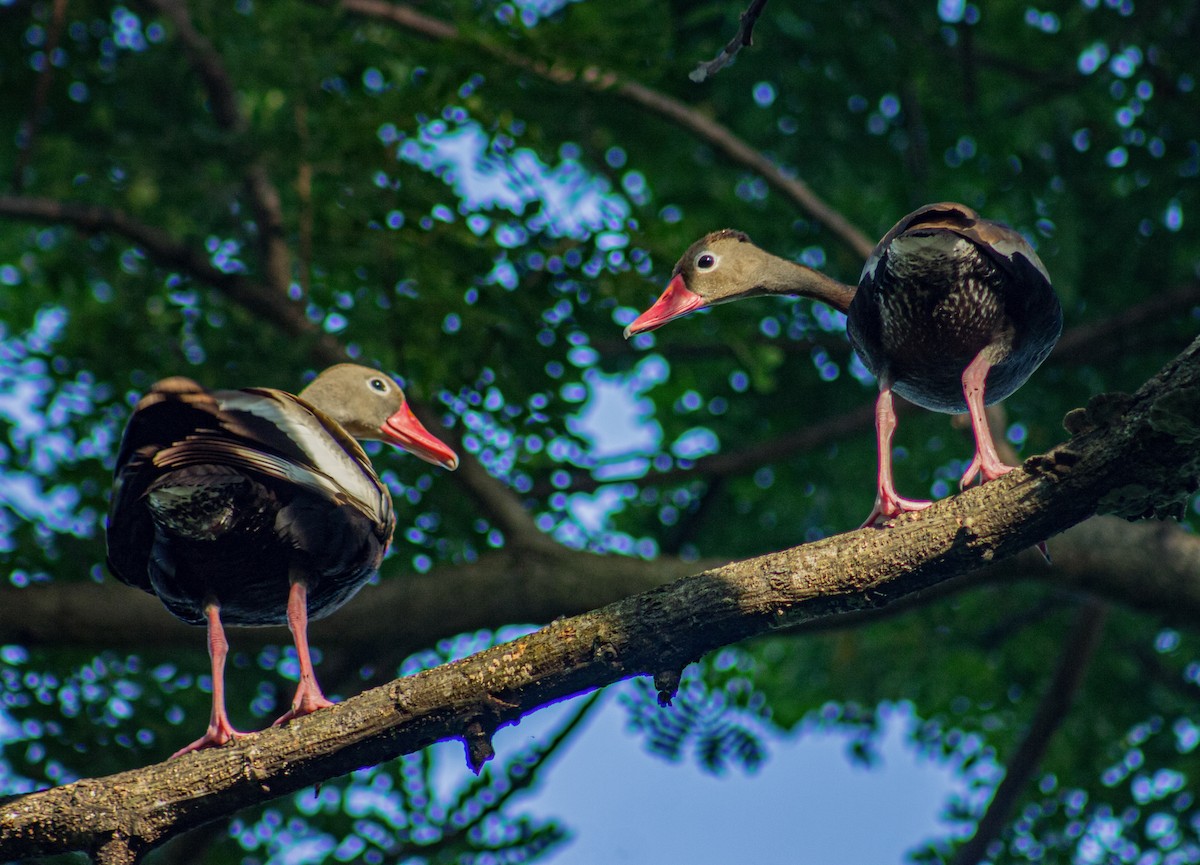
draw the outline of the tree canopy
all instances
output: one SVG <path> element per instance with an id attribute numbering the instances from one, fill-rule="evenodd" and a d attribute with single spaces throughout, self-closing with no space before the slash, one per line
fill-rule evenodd
<path id="1" fill-rule="evenodd" d="M 631 725 L 656 757 L 693 760 L 716 773 L 759 766 L 772 736 L 828 728 L 851 733 L 854 759 L 871 761 L 888 705 L 911 705 L 913 747 L 950 763 L 978 795 L 947 802 L 948 836 L 910 839 L 914 862 L 1200 862 L 1200 564 L 1197 517 L 1200 272 L 1199 6 L 1188 2 L 967 3 L 491 0 L 186 3 L 0 2 L 0 122 L 11 144 L 0 161 L 0 557 L 0 798 L 0 859 L 73 849 L 118 862 L 200 825 L 160 860 L 271 862 L 302 838 L 313 841 L 307 861 L 548 862 L 570 840 L 571 814 L 536 821 L 513 807 L 559 749 L 575 746 L 586 698 L 555 734 L 519 753 L 492 753 L 491 732 L 541 705 L 642 673 L 621 692 Z M 203 636 L 104 571 L 103 525 L 116 446 L 133 402 L 155 379 L 182 373 L 210 387 L 268 386 L 298 391 L 319 368 L 349 358 L 397 374 L 425 423 L 464 455 L 453 476 L 385 448 L 367 448 L 395 500 L 399 527 L 378 581 L 310 632 L 328 693 L 361 699 L 236 744 L 158 766 L 207 716 Z M 917 205 L 958 200 L 1023 232 L 1045 263 L 1064 307 L 1065 334 L 1046 364 L 1001 408 L 997 428 L 1026 468 L 882 530 L 854 532 L 873 500 L 875 383 L 846 344 L 844 317 L 813 302 L 759 297 L 623 341 L 621 329 L 661 291 L 679 254 L 707 230 L 738 227 L 760 246 L 854 284 L 876 238 Z M 133 843 L 103 813 L 40 837 L 19 812 L 31 792 L 82 780 L 97 797 L 200 790 Z M 258 730 L 279 713 L 295 663 L 285 630 L 231 630 L 230 708 L 236 726 Z M 971 453 L 969 431 L 944 414 L 907 410 L 897 432 L 897 482 L 907 494 L 952 497 Z M 462 737 L 470 765 L 445 799 L 424 745 Z M 1029 546 L 1050 534 L 1048 566 Z"/>

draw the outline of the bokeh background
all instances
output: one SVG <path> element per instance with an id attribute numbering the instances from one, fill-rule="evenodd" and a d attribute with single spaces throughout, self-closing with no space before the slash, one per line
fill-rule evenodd
<path id="1" fill-rule="evenodd" d="M 104 572 L 103 528 L 114 451 L 132 402 L 158 377 L 183 373 L 212 388 L 262 385 L 297 390 L 321 367 L 347 355 L 397 374 L 430 426 L 467 456 L 453 476 L 388 450 L 370 450 L 398 505 L 397 540 L 376 584 L 312 632 L 326 692 L 342 696 L 716 563 L 855 529 L 874 499 L 873 381 L 847 348 L 843 317 L 808 301 L 765 299 L 725 306 L 624 343 L 620 330 L 662 290 L 676 257 L 702 232 L 736 226 L 762 246 L 854 284 L 869 246 L 904 214 L 927 201 L 959 200 L 1024 232 L 1048 267 L 1066 311 L 1061 347 L 1003 409 L 1006 444 L 1026 456 L 1062 440 L 1061 416 L 1100 391 L 1132 391 L 1195 336 L 1199 319 L 1200 7 L 1196 2 L 773 0 L 735 63 L 700 84 L 687 75 L 735 35 L 742 0 L 482 0 L 271 2 L 0 0 L 0 549 L 0 796 L 161 761 L 205 723 L 210 695 L 203 636 Z M 952 862 L 1005 776 L 1027 779 L 987 847 L 989 862 L 1200 862 L 1200 808 L 1195 801 L 1200 715 L 1200 646 L 1195 619 L 1139 598 L 1137 583 L 1173 550 L 1194 556 L 1195 508 L 1148 532 L 1112 519 L 1079 540 L 1051 540 L 1052 569 L 1031 554 L 1016 579 L 975 579 L 889 615 L 755 640 L 694 664 L 672 709 L 659 709 L 649 683 L 634 681 L 557 707 L 501 735 L 498 759 L 476 780 L 455 745 L 442 745 L 204 828 L 157 853 L 160 862 Z M 296 669 L 286 630 L 231 630 L 230 705 L 235 726 L 256 730 L 280 712 Z M 906 410 L 897 438 L 898 483 L 905 495 L 946 497 L 971 456 L 969 436 L 946 416 Z M 1061 580 L 1088 550 L 1111 564 L 1124 590 L 1096 598 Z M 1081 667 L 1065 706 L 1040 726 L 1046 695 L 1071 663 Z M 715 840 L 753 827 L 743 854 Z M 1080 622 L 1091 627 L 1095 651 L 1079 650 Z"/>

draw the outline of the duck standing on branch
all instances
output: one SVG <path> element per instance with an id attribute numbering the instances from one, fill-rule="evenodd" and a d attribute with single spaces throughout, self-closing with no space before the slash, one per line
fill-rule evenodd
<path id="1" fill-rule="evenodd" d="M 457 454 L 427 431 L 410 410 L 402 390 L 390 377 L 367 367 L 340 363 L 324 371 L 297 396 L 267 387 L 210 392 L 188 378 L 174 377 L 160 381 L 138 402 L 121 442 L 107 527 L 108 565 L 118 580 L 157 595 L 171 613 L 189 624 L 207 624 L 212 669 L 212 713 L 206 734 L 174 755 L 225 743 L 237 736 L 225 711 L 223 670 L 228 647 L 222 624 L 269 625 L 286 623 L 293 634 L 301 676 L 290 710 L 275 722 L 279 724 L 332 704 L 318 687 L 308 649 L 307 620 L 327 615 L 348 601 L 377 570 L 396 524 L 390 496 L 356 439 L 385 441 L 452 471 L 458 464 Z"/>
<path id="2" fill-rule="evenodd" d="M 846 313 L 849 342 L 879 383 L 876 417 L 879 468 L 875 507 L 864 526 L 927 507 L 931 502 L 901 498 L 894 489 L 890 446 L 896 425 L 892 391 L 914 403 L 935 411 L 970 414 L 976 445 L 975 456 L 961 479 L 964 487 L 978 474 L 985 483 L 1013 469 L 998 458 L 984 408 L 1014 393 L 1046 358 L 1062 333 L 1062 310 L 1041 260 L 1020 234 L 1005 225 L 981 218 L 973 209 L 952 202 L 924 206 L 900 220 L 879 242 L 864 266 L 857 288 L 842 284 L 814 270 L 769 254 L 753 245 L 745 234 L 731 230 L 717 231 L 692 244 L 674 268 L 672 280 L 657 302 L 625 328 L 625 338 L 656 328 L 691 311 L 721 303 L 764 294 L 798 295 L 818 300 Z"/>

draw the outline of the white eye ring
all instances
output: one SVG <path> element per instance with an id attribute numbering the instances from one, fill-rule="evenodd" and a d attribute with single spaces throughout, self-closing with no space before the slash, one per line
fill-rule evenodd
<path id="1" fill-rule="evenodd" d="M 390 388 L 389 383 L 383 377 L 373 377 L 368 380 L 368 387 L 372 389 L 374 392 L 382 394 L 389 392 Z"/>
<path id="2" fill-rule="evenodd" d="M 720 257 L 710 251 L 706 250 L 697 255 L 694 263 L 697 270 L 703 272 L 707 272 L 716 268 L 719 263 Z"/>

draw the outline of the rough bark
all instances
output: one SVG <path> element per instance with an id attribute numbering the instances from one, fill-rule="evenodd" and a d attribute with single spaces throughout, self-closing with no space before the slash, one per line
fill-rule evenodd
<path id="1" fill-rule="evenodd" d="M 0 805 L 0 854 L 10 858 L 81 849 L 110 861 L 130 861 L 180 832 L 243 808 L 446 739 L 463 738 L 473 768 L 491 757 L 491 732 L 546 704 L 635 675 L 650 674 L 663 684 L 678 680 L 678 670 L 714 648 L 777 629 L 882 607 L 1019 552 L 1100 512 L 1133 519 L 1178 512 L 1196 488 L 1200 464 L 1200 338 L 1134 395 L 1098 398 L 1070 418 L 1075 434 L 1069 441 L 1002 478 L 905 517 L 886 530 L 861 530 L 705 571 L 579 616 L 557 620 L 539 631 L 471 657 L 375 688 L 332 708 L 231 744 L 142 769 L 31 794 Z"/>
<path id="2" fill-rule="evenodd" d="M 554 550 L 505 550 L 489 553 L 470 565 L 442 566 L 427 574 L 402 573 L 392 567 L 380 585 L 368 587 L 331 618 L 312 623 L 309 637 L 326 653 L 344 653 L 356 667 L 369 660 L 380 668 L 448 635 L 579 614 L 717 564 L 713 561 L 692 562 L 677 558 L 648 561 L 621 557 L 604 557 L 562 549 Z M 938 586 L 938 593 L 962 591 L 985 584 L 1033 581 L 1092 594 L 1190 629 L 1200 623 L 1200 538 L 1172 521 L 1133 523 L 1114 517 L 1093 517 L 1048 542 L 1054 565 L 1048 568 L 1035 551 L 1003 560 Z M 126 651 L 203 651 L 203 632 L 168 615 L 157 598 L 116 583 L 67 583 L 62 581 L 23 588 L 0 587 L 0 640 L 38 648 L 72 647 Z M 233 629 L 230 634 L 234 651 L 250 651 L 291 641 L 285 628 Z M 857 627 L 857 618 L 839 617 L 822 626 Z M 899 608 L 895 605 L 884 611 L 870 611 L 871 618 Z"/>

